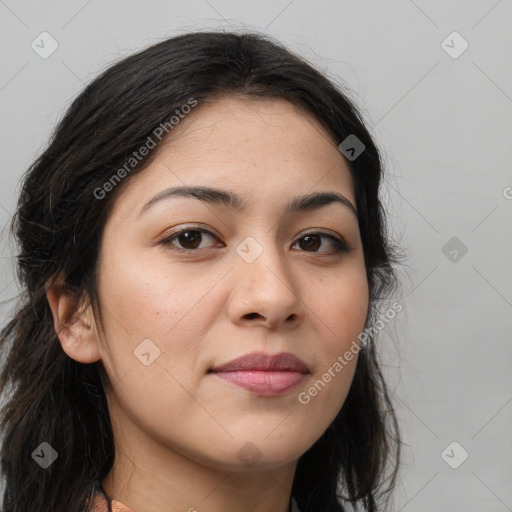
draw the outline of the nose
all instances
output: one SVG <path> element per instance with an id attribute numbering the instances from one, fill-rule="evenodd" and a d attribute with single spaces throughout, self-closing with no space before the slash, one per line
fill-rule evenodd
<path id="1" fill-rule="evenodd" d="M 237 254 L 235 258 L 235 272 L 232 273 L 233 285 L 228 304 L 228 315 L 233 323 L 240 326 L 262 326 L 272 330 L 284 328 L 292 331 L 303 321 L 305 314 L 305 307 L 301 297 L 300 282 L 292 273 L 284 260 L 285 256 L 269 243 L 264 244 L 259 242 L 263 249 L 260 255 L 250 263 Z"/>

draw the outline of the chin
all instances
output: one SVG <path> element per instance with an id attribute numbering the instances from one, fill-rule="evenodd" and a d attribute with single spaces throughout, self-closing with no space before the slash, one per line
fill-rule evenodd
<path id="1" fill-rule="evenodd" d="M 290 437 L 282 436 L 278 439 L 274 439 L 264 438 L 268 435 L 268 431 L 263 434 L 244 436 L 242 440 L 237 441 L 233 440 L 226 444 L 226 449 L 219 457 L 215 457 L 215 465 L 227 471 L 248 472 L 253 472 L 273 470 L 295 462 L 310 447 L 304 444 L 304 438 L 293 441 Z"/>

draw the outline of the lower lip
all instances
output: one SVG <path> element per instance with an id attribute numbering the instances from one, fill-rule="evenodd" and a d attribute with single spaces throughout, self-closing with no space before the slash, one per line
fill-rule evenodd
<path id="1" fill-rule="evenodd" d="M 265 396 L 278 396 L 284 394 L 294 387 L 304 379 L 305 374 L 293 371 L 255 371 L 244 370 L 242 371 L 214 372 L 217 376 L 252 392 Z"/>

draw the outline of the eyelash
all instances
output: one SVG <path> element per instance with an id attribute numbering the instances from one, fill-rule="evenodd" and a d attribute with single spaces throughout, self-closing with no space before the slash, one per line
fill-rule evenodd
<path id="1" fill-rule="evenodd" d="M 205 229 L 197 227 L 188 227 L 175 232 L 160 241 L 159 243 L 168 246 L 170 250 L 180 253 L 189 253 L 202 251 L 199 249 L 192 249 L 178 248 L 171 243 L 185 233 L 190 232 L 196 232 L 205 233 L 213 238 L 218 238 L 209 231 Z M 307 236 L 319 236 L 325 238 L 327 238 L 332 241 L 335 247 L 331 254 L 349 253 L 351 249 L 345 241 L 330 234 L 323 232 L 310 232 L 301 236 L 294 244 L 294 245 L 301 239 Z M 326 251 L 308 251 L 304 250 L 304 252 L 319 253 Z"/>

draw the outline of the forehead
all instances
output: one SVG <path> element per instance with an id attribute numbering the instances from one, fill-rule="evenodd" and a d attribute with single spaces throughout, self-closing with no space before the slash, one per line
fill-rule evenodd
<path id="1" fill-rule="evenodd" d="M 346 161 L 339 151 L 335 142 L 315 117 L 283 98 L 256 99 L 244 97 L 223 97 L 197 105 L 188 115 L 182 117 L 159 148 L 156 156 L 147 168 L 132 178 L 118 200 L 120 206 L 129 202 L 131 208 L 140 208 L 145 199 L 168 186 L 198 185 L 213 186 L 236 190 L 241 194 L 248 196 L 257 195 L 260 190 L 268 200 L 278 200 L 285 196 L 304 194 L 318 188 L 336 190 L 355 203 L 353 184 L 350 169 Z"/>
<path id="2" fill-rule="evenodd" d="M 213 99 L 199 105 L 187 116 L 183 118 L 164 143 L 163 147 L 178 146 L 182 152 L 194 146 L 197 150 L 197 144 L 219 153 L 222 148 L 228 147 L 232 150 L 241 145 L 245 150 L 260 149 L 262 158 L 269 157 L 276 158 L 280 152 L 285 153 L 291 149 L 297 154 L 302 153 L 301 146 L 308 152 L 317 150 L 324 151 L 328 145 L 338 153 L 336 144 L 317 118 L 302 108 L 283 98 L 256 98 L 244 96 L 231 96 Z"/>

